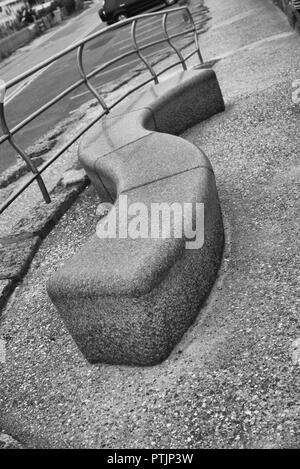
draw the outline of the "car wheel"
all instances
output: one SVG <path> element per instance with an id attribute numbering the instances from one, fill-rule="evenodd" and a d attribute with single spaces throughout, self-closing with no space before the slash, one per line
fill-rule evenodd
<path id="1" fill-rule="evenodd" d="M 119 21 L 122 21 L 128 18 L 128 16 L 125 12 L 121 12 L 123 13 L 119 13 L 116 17 L 116 19 L 119 23 Z"/>

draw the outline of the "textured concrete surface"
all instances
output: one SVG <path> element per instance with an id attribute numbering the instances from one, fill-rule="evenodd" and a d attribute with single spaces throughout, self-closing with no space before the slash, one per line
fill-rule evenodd
<path id="1" fill-rule="evenodd" d="M 20 159 L 16 164 L 10 167 L 0 175 L 0 189 L 5 188 L 18 179 L 30 171 L 30 170 L 27 165 L 24 161 Z M 36 167 L 40 166 L 44 161 L 41 157 L 37 157 L 33 159 L 33 160 Z"/>
<path id="2" fill-rule="evenodd" d="M 200 69 L 194 69 L 172 73 L 168 79 L 162 78 L 160 83 L 132 96 L 131 98 L 126 100 L 118 106 L 112 112 L 112 116 L 117 116 L 126 115 L 130 112 L 143 109 L 149 109 L 152 113 L 156 131 L 169 133 L 173 135 L 181 132 L 195 123 L 208 118 L 214 114 L 224 110 L 224 104 L 220 88 L 214 71 L 210 69 Z M 148 127 L 147 122 L 145 122 L 146 129 Z M 81 147 L 83 148 L 84 141 Z"/>
<path id="3" fill-rule="evenodd" d="M 200 305 L 214 282 L 222 253 L 223 241 L 223 231 L 222 220 L 212 170 L 199 168 L 123 193 L 128 195 L 128 203 L 141 202 L 150 209 L 150 203 L 163 201 L 169 204 L 176 202 L 202 202 L 205 206 L 205 245 L 199 249 L 189 250 L 185 249 L 185 238 L 179 239 L 99 239 L 96 235 L 61 269 L 52 277 L 47 287 L 51 298 L 61 315 L 68 329 L 86 358 L 90 361 L 136 365 L 152 365 L 166 358 L 198 313 Z"/>
<path id="4" fill-rule="evenodd" d="M 28 268 L 32 258 L 37 249 L 40 242 L 39 238 L 34 235 L 31 239 L 17 240 L 19 239 L 10 240 L 9 244 L 5 238 L 5 240 L 1 239 L 0 242 L 1 268 L 0 279 L 14 279 L 20 280 L 23 276 L 25 272 Z"/>
<path id="5" fill-rule="evenodd" d="M 87 171 L 94 172 L 95 164 L 98 158 L 103 155 L 110 154 L 118 149 L 127 145 L 134 141 L 147 135 L 153 130 L 155 126 L 152 115 L 150 110 L 142 109 L 115 116 L 113 112 L 103 121 L 95 124 L 89 132 L 85 135 L 80 144 L 79 149 L 79 159 Z"/>
<path id="6" fill-rule="evenodd" d="M 0 449 L 22 449 L 22 445 L 10 436 L 3 432 L 2 433 L 0 428 Z"/>
<path id="7" fill-rule="evenodd" d="M 226 240 L 222 266 L 218 279 L 197 320 L 168 359 L 158 366 L 141 368 L 89 364 L 79 351 L 47 295 L 45 281 L 89 239 L 96 226 L 95 213 L 99 200 L 92 187 L 86 190 L 43 242 L 23 283 L 17 289 L 1 319 L 0 336 L 6 343 L 6 363 L 0 367 L 0 427 L 28 447 L 93 448 L 191 448 L 248 448 L 299 448 L 299 344 L 299 248 L 299 105 L 292 102 L 292 81 L 299 78 L 299 36 L 291 32 L 286 18 L 271 2 L 256 0 L 206 0 L 212 17 L 211 28 L 201 38 L 201 45 L 206 57 L 227 55 L 215 65 L 226 102 L 226 111 L 186 132 L 185 138 L 196 144 L 200 143 L 213 165 L 226 228 Z"/>
<path id="8" fill-rule="evenodd" d="M 105 186 L 111 195 L 112 199 L 116 198 L 116 194 L 150 183 L 159 179 L 169 178 L 173 175 L 199 167 L 207 168 L 212 170 L 209 160 L 199 149 L 185 141 L 181 138 L 165 134 L 160 134 L 153 132 L 147 136 L 120 149 L 119 150 L 101 157 L 95 161 L 95 171 L 101 173 L 101 179 L 105 184 Z M 148 148 L 151 148 L 151 155 L 149 158 L 149 153 Z"/>
<path id="9" fill-rule="evenodd" d="M 43 202 L 33 207 L 31 211 L 14 226 L 13 232 L 8 235 L 0 237 L 0 278 L 1 282 L 0 295 L 0 309 L 4 306 L 7 299 L 14 289 L 17 283 L 21 281 L 29 268 L 30 264 L 40 245 L 42 239 L 44 239 L 58 221 L 88 184 L 88 179 L 86 176 L 66 188 L 64 188 L 58 185 L 51 193 L 51 202 L 48 206 Z"/>
<path id="10" fill-rule="evenodd" d="M 157 131 L 173 134 L 178 134 L 187 128 L 210 117 L 215 114 L 224 110 L 224 104 L 222 95 L 217 78 L 214 71 L 209 69 L 201 69 L 197 70 L 190 70 L 186 73 L 182 72 L 170 78 L 173 88 L 170 85 L 167 80 L 162 81 L 157 87 L 152 87 L 148 95 L 145 93 L 137 104 L 139 107 L 143 102 L 147 103 L 153 114 Z"/>
<path id="11" fill-rule="evenodd" d="M 8 279 L 4 279 L 0 280 L 0 308 L 2 308 L 7 300 L 9 296 L 12 292 L 14 288 L 16 283 L 16 279 L 14 278 L 6 278 Z"/>
<path id="12" fill-rule="evenodd" d="M 102 198 L 115 201 L 117 213 L 120 209 L 118 196 L 128 194 L 128 206 L 133 203 L 144 203 L 150 213 L 152 203 L 179 203 L 182 208 L 185 203 L 203 203 L 205 208 L 204 225 L 204 244 L 186 253 L 182 219 L 176 221 L 182 238 L 156 239 L 134 239 L 128 238 L 100 239 L 95 235 L 86 246 L 48 281 L 47 288 L 50 296 L 83 354 L 89 361 L 133 365 L 152 365 L 165 359 L 196 317 L 201 303 L 208 293 L 216 276 L 222 253 L 223 243 L 223 225 L 212 168 L 208 160 L 199 149 L 177 137 L 160 133 L 165 132 L 176 134 L 192 125 L 224 109 L 224 104 L 215 74 L 212 70 L 189 70 L 151 87 L 119 109 L 115 108 L 114 117 L 108 116 L 102 125 L 91 131 L 82 140 L 79 150 L 80 160 Z M 197 226 L 198 234 L 202 227 Z"/>

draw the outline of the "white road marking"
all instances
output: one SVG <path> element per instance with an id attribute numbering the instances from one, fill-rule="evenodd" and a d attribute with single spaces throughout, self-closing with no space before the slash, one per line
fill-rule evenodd
<path id="1" fill-rule="evenodd" d="M 28 81 L 23 83 L 9 95 L 7 97 L 4 102 L 6 106 L 11 100 L 12 100 L 19 94 L 28 86 L 33 82 L 53 64 L 51 64 L 46 67 L 32 75 Z"/>
<path id="2" fill-rule="evenodd" d="M 127 45 L 123 45 L 123 46 L 119 48 L 119 52 L 120 51 L 127 49 L 129 45 L 133 45 L 132 44 L 131 38 L 127 40 L 122 42 L 124 44 L 129 41 L 131 42 Z M 167 29 L 168 31 L 168 32 L 173 29 L 178 28 L 179 25 L 173 25 Z M 153 38 L 153 34 L 147 36 L 142 38 L 143 41 L 149 39 Z M 137 35 L 137 42 L 140 46 L 141 44 L 141 38 L 138 36 L 142 36 L 142 33 L 141 35 Z M 143 42 L 142 45 L 145 45 Z M 157 40 L 159 39 L 157 36 Z"/>
<path id="3" fill-rule="evenodd" d="M 148 29 L 152 31 L 158 29 L 162 30 L 161 25 L 157 25 L 155 28 L 153 25 L 148 25 L 152 27 L 145 30 L 142 29 L 143 32 L 139 32 L 139 30 L 137 27 L 137 34 L 135 35 L 139 36 L 144 35 L 142 34 L 148 33 Z M 113 43 L 115 45 L 113 46 L 118 46 L 119 44 L 123 44 L 129 41 L 131 42 L 131 35 L 128 34 L 128 37 L 126 38 Z"/>
<path id="4" fill-rule="evenodd" d="M 127 65 L 136 63 L 137 64 L 142 64 L 139 58 L 134 60 L 110 69 L 108 70 L 103 71 L 103 72 L 98 74 L 97 77 L 100 77 L 112 72 L 113 71 L 126 67 Z M 73 100 L 90 93 L 92 93 L 88 90 L 81 93 L 70 97 L 71 100 Z M 170 51 L 170 49 L 171 48 L 167 47 L 162 49 L 158 52 L 161 53 L 166 51 Z M 149 55 L 148 58 L 156 54 L 156 52 Z M 99 83 L 97 88 L 97 86 L 95 86 L 96 90 L 98 90 L 100 85 Z M 69 113 L 71 113 L 76 111 L 72 111 Z"/>
<path id="5" fill-rule="evenodd" d="M 138 59 L 133 60 L 135 61 L 128 62 L 126 63 L 102 72 L 97 75 L 97 77 L 103 76 L 113 71 L 121 69 L 131 64 L 136 64 L 140 63 L 140 60 Z M 86 94 L 91 93 L 88 89 L 87 91 L 81 93 L 70 97 L 71 100 L 76 99 Z"/>
<path id="6" fill-rule="evenodd" d="M 151 30 L 152 31 L 159 29 L 163 31 L 161 18 L 157 19 L 154 23 L 149 23 L 149 20 L 148 22 L 143 24 L 139 22 L 137 23 L 136 34 L 137 37 L 142 35 L 146 33 Z M 171 22 L 167 20 L 167 30 L 176 28 L 180 26 L 180 22 L 178 22 L 174 25 L 169 24 L 171 23 Z M 125 41 L 130 40 L 130 38 L 124 40 L 120 40 L 114 43 L 114 45 L 124 44 Z"/>
<path id="7" fill-rule="evenodd" d="M 52 62 L 52 63 L 40 70 L 30 77 L 28 81 L 24 82 L 10 94 L 7 97 L 3 103 L 7 104 L 11 101 L 23 91 L 41 75 L 49 68 L 57 62 L 57 61 Z M 83 35 L 85 36 L 89 34 L 95 28 L 94 24 L 92 28 L 91 26 L 86 33 Z M 71 43 L 71 45 L 75 44 L 79 40 L 77 39 Z"/>

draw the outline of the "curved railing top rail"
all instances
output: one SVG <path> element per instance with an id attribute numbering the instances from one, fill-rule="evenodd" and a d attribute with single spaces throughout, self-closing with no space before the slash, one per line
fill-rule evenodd
<path id="1" fill-rule="evenodd" d="M 0 139 L 0 145 L 7 140 L 26 163 L 29 169 L 34 174 L 0 206 L 0 215 L 36 180 L 46 203 L 51 202 L 50 196 L 47 190 L 41 175 L 52 163 L 68 149 L 90 128 L 121 101 L 129 95 L 152 81 L 156 84 L 159 82 L 158 77 L 171 68 L 181 64 L 183 70 L 187 70 L 186 61 L 197 53 L 200 63 L 204 63 L 202 57 L 199 45 L 197 30 L 191 13 L 187 5 L 162 11 L 147 13 L 122 21 L 122 25 L 131 24 L 131 34 L 133 50 L 124 53 L 105 63 L 88 73 L 84 72 L 83 55 L 84 48 L 87 43 L 112 30 L 119 28 L 119 24 L 109 26 L 86 37 L 68 47 L 6 83 L 0 79 L 0 123 L 3 133 Z M 38 169 L 14 138 L 14 134 L 19 131 L 37 117 L 81 85 L 85 85 L 101 106 L 103 110 L 95 119 L 86 126 Z M 8 126 L 5 116 L 5 97 L 6 91 L 32 76 L 74 50 L 77 50 L 77 65 L 81 78 L 42 106 L 12 128 Z M 109 107 L 104 99 L 91 83 L 90 79 L 117 62 L 133 54 L 138 56 L 150 73 L 151 77 L 125 93 Z M 179 60 L 157 73 L 142 52 L 146 49 L 166 41 L 176 54 Z M 139 20 L 148 18 L 162 15 L 162 27 L 164 38 L 139 46 L 136 36 L 136 28 Z M 169 36 L 167 26 L 167 18 L 170 14 L 186 10 L 190 20 L 190 28 Z M 192 32 L 194 36 L 195 49 L 184 58 L 180 49 L 173 44 L 172 40 Z"/>

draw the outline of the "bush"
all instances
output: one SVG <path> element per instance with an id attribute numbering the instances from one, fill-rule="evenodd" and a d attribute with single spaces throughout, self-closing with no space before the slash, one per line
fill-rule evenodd
<path id="1" fill-rule="evenodd" d="M 75 10 L 75 0 L 61 0 L 62 7 L 66 7 L 65 8 L 68 14 L 70 14 L 74 12 Z"/>

